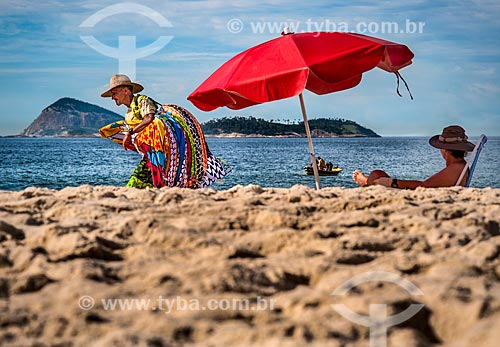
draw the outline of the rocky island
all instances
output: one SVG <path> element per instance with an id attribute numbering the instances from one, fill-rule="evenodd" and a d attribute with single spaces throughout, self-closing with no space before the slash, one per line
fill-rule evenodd
<path id="1" fill-rule="evenodd" d="M 66 137 L 89 136 L 98 136 L 98 129 L 103 126 L 119 119 L 123 118 L 123 116 L 99 106 L 68 97 L 65 97 L 58 100 L 41 111 L 40 115 L 19 135 L 22 136 L 47 136 Z"/>

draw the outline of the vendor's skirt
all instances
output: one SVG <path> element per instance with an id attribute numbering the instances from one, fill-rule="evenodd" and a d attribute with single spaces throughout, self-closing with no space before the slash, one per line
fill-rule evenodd
<path id="1" fill-rule="evenodd" d="M 227 175 L 231 170 L 210 152 L 200 125 L 194 116 L 187 110 L 177 105 L 163 105 L 161 110 L 150 124 L 139 133 L 133 136 L 133 144 L 128 147 L 142 153 L 143 158 L 133 173 L 126 187 L 135 187 L 139 188 L 150 187 L 165 187 L 203 188 Z M 108 138 L 121 145 L 125 134 L 127 130 L 136 126 L 141 121 L 127 122 L 122 120 L 110 124 L 100 129 L 100 133 L 102 137 Z"/>

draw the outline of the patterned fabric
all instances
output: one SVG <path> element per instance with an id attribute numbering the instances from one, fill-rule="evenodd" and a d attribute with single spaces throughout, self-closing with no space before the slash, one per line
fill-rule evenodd
<path id="1" fill-rule="evenodd" d="M 122 145 L 125 134 L 129 128 L 133 128 L 142 121 L 137 120 L 128 122 L 120 120 L 113 123 L 107 125 L 99 130 L 100 136 L 104 138 L 107 138 L 120 145 Z M 126 147 L 130 150 L 137 150 L 133 144 L 130 144 Z"/>
<path id="2" fill-rule="evenodd" d="M 143 159 L 134 172 L 127 186 L 140 188 L 151 186 L 159 188 L 164 186 L 171 187 L 199 188 L 206 187 L 227 175 L 231 170 L 210 152 L 200 125 L 194 116 L 187 110 L 177 105 L 163 105 L 154 118 L 153 122 L 133 137 L 134 149 L 143 154 Z M 117 121 L 100 129 L 101 136 L 112 140 L 117 143 L 122 144 L 124 134 L 128 128 L 132 128 L 139 124 L 139 120 L 135 119 L 130 121 Z"/>
<path id="3" fill-rule="evenodd" d="M 206 187 L 215 181 L 220 179 L 218 177 L 223 177 L 228 174 L 228 170 L 221 160 L 212 155 L 209 155 L 207 163 L 207 167 L 205 175 L 203 178 L 203 182 L 200 185 L 200 187 Z"/>
<path id="4" fill-rule="evenodd" d="M 151 172 L 147 166 L 147 159 L 143 158 L 135 169 L 126 186 L 128 188 L 135 187 L 133 188 L 138 188 L 142 189 L 148 187 L 153 188 L 153 183 L 151 175 Z"/>

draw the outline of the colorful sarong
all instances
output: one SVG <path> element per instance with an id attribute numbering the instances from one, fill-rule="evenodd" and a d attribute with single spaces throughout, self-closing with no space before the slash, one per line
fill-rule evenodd
<path id="1" fill-rule="evenodd" d="M 217 180 L 221 179 L 229 173 L 230 169 L 210 152 L 200 125 L 194 116 L 187 110 L 177 105 L 163 105 L 151 123 L 139 133 L 133 136 L 133 144 L 128 147 L 141 153 L 143 157 L 128 183 L 127 187 L 143 188 L 149 186 L 158 188 L 166 186 L 171 187 L 198 188 L 206 187 Z M 121 145 L 126 131 L 136 126 L 139 122 L 126 122 L 122 120 L 110 124 L 100 129 L 100 133 L 102 137 L 108 138 Z"/>

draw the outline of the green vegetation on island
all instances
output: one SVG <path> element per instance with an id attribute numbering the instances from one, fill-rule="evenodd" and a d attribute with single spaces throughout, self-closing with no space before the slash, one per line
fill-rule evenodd
<path id="1" fill-rule="evenodd" d="M 240 134 L 248 136 L 256 135 L 263 136 L 305 137 L 306 133 L 303 121 L 290 123 L 290 121 L 283 123 L 279 121 L 267 120 L 261 118 L 237 116 L 239 117 L 225 117 L 211 120 L 202 124 L 203 129 L 206 135 L 219 135 Z M 313 137 L 378 137 L 380 136 L 370 129 L 364 127 L 353 121 L 339 118 L 315 118 L 308 121 L 311 132 Z"/>

